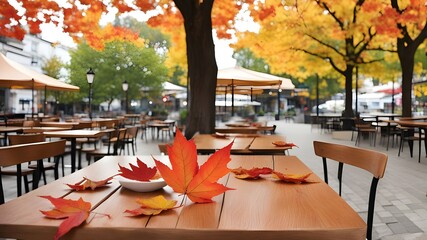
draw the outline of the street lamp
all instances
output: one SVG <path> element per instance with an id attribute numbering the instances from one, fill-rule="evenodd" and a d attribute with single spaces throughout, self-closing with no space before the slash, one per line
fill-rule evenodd
<path id="1" fill-rule="evenodd" d="M 126 95 L 125 104 L 125 112 L 127 115 L 128 111 L 128 89 L 129 85 L 127 81 L 125 80 L 122 84 L 122 88 L 124 92 L 125 90 Z"/>
<path id="2" fill-rule="evenodd" d="M 94 80 L 95 74 L 91 67 L 87 73 L 87 81 L 89 85 L 89 118 L 92 120 L 92 88 L 92 84 Z"/>

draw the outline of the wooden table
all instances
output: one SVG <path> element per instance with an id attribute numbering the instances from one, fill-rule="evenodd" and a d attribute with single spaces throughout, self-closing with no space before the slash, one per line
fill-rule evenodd
<path id="1" fill-rule="evenodd" d="M 4 141 L 3 146 L 7 146 L 8 145 L 7 142 L 8 141 L 7 137 L 8 133 L 15 132 L 20 132 L 22 131 L 22 127 L 5 126 L 0 126 L 0 133 L 3 133 L 4 134 L 4 138 L 3 141 Z"/>
<path id="2" fill-rule="evenodd" d="M 104 131 L 96 130 L 65 130 L 63 131 L 57 131 L 43 132 L 47 138 L 48 137 L 61 138 L 69 140 L 71 143 L 71 172 L 74 172 L 76 169 L 76 139 L 79 138 L 96 138 L 100 137 L 106 133 Z M 78 167 L 79 169 L 81 168 L 80 163 Z"/>
<path id="3" fill-rule="evenodd" d="M 165 120 L 163 121 L 155 121 L 149 122 L 147 123 L 147 127 L 152 129 L 152 137 L 154 140 L 155 136 L 155 132 L 157 132 L 157 139 L 159 138 L 159 134 L 160 130 L 164 128 L 168 128 L 171 132 L 172 131 L 172 127 L 175 125 L 175 121 L 173 120 Z"/>
<path id="4" fill-rule="evenodd" d="M 24 239 L 52 239 L 61 221 L 43 217 L 39 210 L 50 210 L 52 206 L 50 202 L 37 196 L 48 195 L 76 200 L 81 197 L 92 204 L 95 212 L 109 214 L 111 218 L 91 214 L 88 222 L 68 233 L 63 239 L 100 239 L 105 240 L 114 239 L 201 239 L 205 240 L 252 239 L 315 239 L 320 240 L 339 239 L 358 240 L 365 239 L 366 225 L 362 218 L 331 188 L 313 173 L 308 179 L 317 182 L 308 184 L 289 184 L 276 181 L 267 177 L 257 180 L 240 180 L 230 174 L 219 180 L 227 186 L 234 189 L 214 198 L 215 202 L 206 204 L 194 204 L 184 196 L 173 192 L 168 186 L 160 190 L 149 193 L 137 193 L 120 187 L 116 180 L 106 187 L 85 191 L 75 192 L 68 190 L 64 183 L 74 183 L 85 177 L 93 179 L 104 179 L 118 172 L 117 164 L 125 165 L 129 162 L 135 163 L 137 157 L 125 156 L 108 156 L 83 169 L 6 203 L 0 206 L 0 237 Z M 228 164 L 228 168 L 274 167 L 278 172 L 301 174 L 312 171 L 295 156 L 241 156 L 231 155 L 232 161 Z M 123 210 L 138 208 L 137 199 L 161 195 L 184 203 L 182 207 L 166 211 L 156 216 L 128 217 Z M 138 156 L 149 165 L 154 165 L 151 156 Z M 205 161 L 208 156 L 199 156 L 199 162 Z M 163 156 L 162 161 L 166 160 L 167 156 Z"/>
<path id="5" fill-rule="evenodd" d="M 204 154 L 208 154 L 213 153 L 218 150 L 224 147 L 233 141 L 234 142 L 230 152 L 233 154 L 284 154 L 286 150 L 292 149 L 290 147 L 280 147 L 276 146 L 271 142 L 280 141 L 286 141 L 286 137 L 279 135 L 272 135 L 250 134 L 232 134 L 224 135 L 227 137 L 216 137 L 215 135 L 207 134 L 198 134 L 193 137 L 198 153 Z"/>
<path id="6" fill-rule="evenodd" d="M 246 134 L 255 134 L 258 132 L 258 128 L 256 127 L 251 126 L 245 127 L 240 126 L 230 127 L 226 126 L 224 127 L 217 127 L 215 128 L 215 132 L 222 133 L 227 133 Z"/>
<path id="7" fill-rule="evenodd" d="M 396 123 L 404 127 L 411 127 L 418 128 L 420 132 L 420 138 L 422 137 L 421 131 L 425 130 L 424 131 L 424 139 L 420 139 L 419 143 L 419 155 L 418 160 L 420 163 L 421 157 L 421 141 L 424 140 L 425 149 L 427 150 L 427 141 L 425 134 L 426 136 L 427 130 L 427 123 L 426 121 L 410 120 L 389 120 Z"/>

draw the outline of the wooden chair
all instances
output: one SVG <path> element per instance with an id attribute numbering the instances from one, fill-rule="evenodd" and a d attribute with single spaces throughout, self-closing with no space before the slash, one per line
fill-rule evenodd
<path id="1" fill-rule="evenodd" d="M 371 145 L 375 146 L 376 140 L 377 129 L 370 124 L 368 123 L 364 123 L 366 124 L 355 124 L 355 128 L 357 132 L 356 140 L 354 145 L 359 146 L 360 144 L 361 139 L 364 135 L 368 135 L 369 140 L 370 144 Z"/>
<path id="2" fill-rule="evenodd" d="M 26 144 L 30 143 L 41 142 L 47 141 L 44 134 L 20 134 L 18 135 L 10 135 L 9 137 L 9 141 L 10 145 Z M 59 159 L 55 160 L 57 161 L 51 162 L 42 162 L 42 166 L 43 168 L 41 173 L 43 177 L 44 183 L 45 184 L 47 184 L 46 176 L 45 171 L 48 170 L 53 170 L 54 172 L 54 178 L 57 179 L 59 178 L 58 167 L 59 163 Z M 37 169 L 37 162 L 36 164 L 30 163 L 28 166 L 29 169 Z M 62 176 L 64 176 L 65 175 L 64 170 L 64 161 L 63 156 L 61 156 L 62 164 Z"/>
<path id="3" fill-rule="evenodd" d="M 419 131 L 418 132 L 416 128 L 410 127 L 399 126 L 401 125 L 397 126 L 397 127 L 399 131 L 400 139 L 400 141 L 398 155 L 400 158 L 400 154 L 403 150 L 405 140 L 407 142 L 408 142 L 410 152 L 410 156 L 412 159 L 413 155 L 413 149 L 414 141 L 419 141 L 419 147 L 420 145 L 419 152 L 419 157 L 418 162 L 420 162 L 421 158 L 421 143 L 425 138 L 425 133 Z M 427 144 L 425 141 L 425 150 L 427 153 Z"/>
<path id="4" fill-rule="evenodd" d="M 130 144 L 132 148 L 133 155 L 135 155 L 136 147 L 136 140 L 138 133 L 139 127 L 135 126 L 131 126 L 133 127 L 128 127 L 126 131 L 126 134 L 123 140 L 122 150 L 125 151 L 125 147 L 127 146 L 127 150 L 128 156 L 130 153 L 129 147 L 128 145 Z"/>
<path id="5" fill-rule="evenodd" d="M 146 143 L 148 141 L 147 138 L 147 124 L 149 120 L 145 119 L 141 119 L 143 120 L 140 120 L 139 128 L 140 128 L 139 132 L 141 132 L 141 138 L 142 140 L 145 136 Z"/>
<path id="6" fill-rule="evenodd" d="M 344 163 L 363 169 L 371 173 L 373 177 L 370 189 L 368 208 L 367 225 L 367 230 L 366 237 L 368 240 L 372 239 L 372 228 L 375 203 L 376 191 L 379 179 L 383 177 L 384 175 L 388 157 L 386 154 L 380 152 L 337 144 L 314 141 L 314 150 L 316 155 L 322 157 L 324 172 L 324 179 L 327 184 L 328 182 L 328 172 L 326 159 L 333 160 L 339 162 L 338 169 L 339 191 L 341 197 L 342 179 L 343 167 Z"/>
<path id="7" fill-rule="evenodd" d="M 21 179 L 21 164 L 46 158 L 59 156 L 63 154 L 65 150 L 65 140 L 58 140 L 60 141 L 48 142 L 41 142 L 25 144 L 22 144 L 11 146 L 0 147 L 0 167 L 5 167 L 12 166 L 16 165 L 18 170 L 18 178 Z M 4 204 L 4 195 L 2 182 L 1 177 L 2 173 L 0 170 L 0 204 Z M 39 174 L 34 174 L 33 184 L 33 188 L 37 188 L 38 181 L 37 176 Z M 18 187 L 18 196 L 20 196 L 20 190 Z"/>
<path id="8" fill-rule="evenodd" d="M 102 148 L 94 149 L 96 150 L 86 152 L 86 156 L 89 163 L 89 165 L 92 157 L 93 157 L 95 162 L 96 161 L 105 156 L 113 156 L 118 155 L 118 151 L 122 148 L 123 140 L 125 136 L 126 132 L 126 128 L 122 128 L 120 129 L 112 129 L 106 130 L 108 134 L 107 133 L 108 137 Z"/>
<path id="9" fill-rule="evenodd" d="M 158 146 L 159 150 L 162 155 L 168 155 L 167 148 L 168 145 L 171 145 L 169 144 L 158 144 Z"/>

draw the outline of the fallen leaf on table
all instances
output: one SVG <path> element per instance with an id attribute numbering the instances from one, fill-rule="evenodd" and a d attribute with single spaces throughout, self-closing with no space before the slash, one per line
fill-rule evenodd
<path id="1" fill-rule="evenodd" d="M 255 167 L 251 169 L 245 169 L 241 167 L 234 169 L 230 169 L 232 173 L 234 173 L 236 178 L 243 179 L 254 179 L 258 178 L 261 174 L 271 174 L 273 170 L 272 169 L 267 167 L 259 168 Z"/>
<path id="2" fill-rule="evenodd" d="M 273 177 L 280 180 L 285 182 L 298 183 L 305 183 L 310 182 L 306 180 L 312 173 L 302 174 L 284 174 L 280 172 L 274 171 L 273 170 L 272 175 Z"/>
<path id="3" fill-rule="evenodd" d="M 197 155 L 196 146 L 192 140 L 187 140 L 178 129 L 173 145 L 168 148 L 168 154 L 172 169 L 170 168 L 163 163 L 155 159 L 156 166 L 161 175 L 166 182 L 175 192 L 185 194 L 189 197 L 190 200 L 196 203 L 205 203 L 212 202 L 213 197 L 231 189 L 217 182 L 220 178 L 226 175 L 230 171 L 227 167 L 228 162 L 231 160 L 230 155 L 230 151 L 232 143 L 216 152 L 208 158 L 208 160 L 199 168 L 197 161 Z"/>
<path id="4" fill-rule="evenodd" d="M 91 206 L 91 202 L 85 202 L 81 197 L 77 200 L 73 200 L 60 198 L 56 198 L 49 196 L 41 196 L 42 198 L 46 198 L 53 204 L 55 208 L 49 211 L 44 211 L 40 210 L 46 217 L 56 219 L 62 219 L 66 218 L 59 226 L 58 230 L 53 238 L 56 240 L 63 236 L 73 228 L 78 226 L 84 222 L 88 217 L 90 212 Z"/>
<path id="5" fill-rule="evenodd" d="M 229 136 L 227 134 L 219 133 L 216 133 L 212 134 L 214 137 L 219 138 L 226 138 Z"/>
<path id="6" fill-rule="evenodd" d="M 93 190 L 97 188 L 97 187 L 106 186 L 104 185 L 112 183 L 108 181 L 112 180 L 113 176 L 112 176 L 108 178 L 100 181 L 94 181 L 84 177 L 83 180 L 75 184 L 67 184 L 69 187 L 77 191 L 81 191 L 87 189 L 87 188 L 91 188 Z"/>
<path id="7" fill-rule="evenodd" d="M 146 199 L 138 199 L 137 201 L 141 206 L 142 207 L 132 210 L 125 210 L 125 212 L 131 214 L 132 216 L 147 215 L 157 215 L 162 212 L 162 211 L 167 210 L 174 208 L 177 202 L 176 200 L 169 200 L 165 199 L 162 195 L 158 195 L 158 196 L 152 198 Z"/>
<path id="8" fill-rule="evenodd" d="M 158 174 L 156 177 L 157 169 L 156 167 L 149 168 L 144 162 L 137 158 L 137 166 L 130 164 L 131 169 L 126 168 L 119 165 L 119 175 L 120 175 L 128 179 L 139 181 L 147 182 L 151 180 L 149 179 L 154 179 L 159 178 Z"/>
<path id="9" fill-rule="evenodd" d="M 298 147 L 297 145 L 293 143 L 289 143 L 284 141 L 276 141 L 271 143 L 274 145 L 280 147 Z"/>

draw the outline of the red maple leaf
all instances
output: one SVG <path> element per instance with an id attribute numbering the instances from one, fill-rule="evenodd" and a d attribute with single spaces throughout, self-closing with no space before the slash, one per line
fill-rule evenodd
<path id="1" fill-rule="evenodd" d="M 154 167 L 150 168 L 143 162 L 139 159 L 137 157 L 137 166 L 130 164 L 131 169 L 126 168 L 119 165 L 119 175 L 132 180 L 141 181 L 147 182 L 155 176 L 158 168 Z"/>
<path id="2" fill-rule="evenodd" d="M 231 189 L 221 184 L 217 183 L 218 180 L 229 172 L 227 165 L 230 160 L 230 151 L 232 143 L 216 152 L 208 158 L 208 160 L 199 168 L 197 161 L 197 155 L 196 146 L 192 140 L 187 141 L 180 131 L 178 129 L 176 135 L 173 145 L 168 147 L 168 154 L 172 168 L 170 168 L 158 160 L 155 160 L 157 168 L 164 179 L 167 183 L 175 192 L 185 194 L 188 196 L 191 201 L 198 203 L 205 203 L 212 202 L 212 198 Z"/>
<path id="3" fill-rule="evenodd" d="M 81 198 L 77 200 L 73 200 L 60 198 L 56 198 L 49 196 L 41 196 L 42 198 L 46 198 L 53 204 L 55 208 L 49 211 L 44 211 L 40 210 L 46 217 L 56 219 L 65 219 L 59 226 L 58 230 L 54 237 L 55 240 L 63 236 L 73 228 L 78 226 L 84 222 L 88 217 L 90 212 L 91 206 L 91 202 L 86 202 Z"/>

